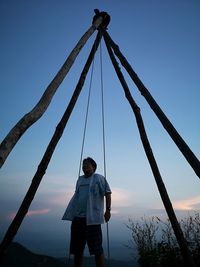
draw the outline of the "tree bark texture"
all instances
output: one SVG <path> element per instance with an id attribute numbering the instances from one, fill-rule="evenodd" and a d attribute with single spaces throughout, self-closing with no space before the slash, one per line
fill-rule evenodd
<path id="1" fill-rule="evenodd" d="M 47 168 L 52 156 L 57 144 L 60 139 L 62 135 L 66 125 L 75 105 L 82 88 L 84 84 L 85 80 L 87 74 L 94 57 L 96 51 L 99 45 L 101 39 L 101 35 L 99 32 L 94 43 L 91 51 L 80 77 L 71 99 L 65 112 L 58 125 L 57 126 L 53 136 L 50 141 L 41 161 L 35 174 L 32 180 L 32 182 L 19 209 L 16 215 L 8 229 L 0 246 L 0 266 L 2 266 L 4 257 L 9 246 L 17 232 L 23 220 L 27 213 L 29 208 L 38 188 Z"/>
<path id="2" fill-rule="evenodd" d="M 137 105 L 131 94 L 127 84 L 115 58 L 108 40 L 105 35 L 105 40 L 108 51 L 109 54 L 114 67 L 118 77 L 124 90 L 125 95 L 135 115 L 136 120 L 142 143 L 147 157 L 155 179 L 160 195 L 172 226 L 179 245 L 182 253 L 182 256 L 184 260 L 185 266 L 195 266 L 189 250 L 181 228 L 176 217 L 172 204 L 169 197 L 164 183 L 161 176 L 159 169 L 152 151 L 151 146 L 148 139 L 143 121 L 140 111 L 140 109 Z"/>
<path id="3" fill-rule="evenodd" d="M 200 162 L 198 159 L 185 142 L 177 131 L 164 113 L 161 109 L 148 90 L 144 85 L 137 75 L 121 52 L 119 48 L 114 42 L 106 31 L 104 31 L 104 35 L 111 46 L 114 52 L 119 59 L 122 65 L 126 70 L 136 85 L 138 89 L 144 97 L 154 112 L 157 116 L 161 123 L 173 140 L 186 159 L 197 175 L 200 179 Z"/>
<path id="4" fill-rule="evenodd" d="M 78 42 L 67 58 L 63 65 L 58 72 L 54 78 L 48 86 L 45 91 L 41 98 L 34 108 L 28 113 L 23 116 L 18 122 L 10 131 L 0 145 L 0 168 L 2 167 L 6 159 L 18 141 L 28 128 L 38 120 L 45 112 L 58 88 L 62 82 L 69 71 L 75 60 L 77 56 L 89 38 L 99 26 L 102 21 L 101 17 L 94 21 L 94 23 L 85 33 Z"/>

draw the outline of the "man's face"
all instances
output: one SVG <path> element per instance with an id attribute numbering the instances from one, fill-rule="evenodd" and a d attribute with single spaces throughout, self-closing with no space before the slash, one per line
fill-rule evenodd
<path id="1" fill-rule="evenodd" d="M 83 161 L 82 169 L 84 173 L 87 177 L 91 176 L 94 172 L 94 168 L 92 164 L 91 165 L 90 161 L 86 160 Z"/>

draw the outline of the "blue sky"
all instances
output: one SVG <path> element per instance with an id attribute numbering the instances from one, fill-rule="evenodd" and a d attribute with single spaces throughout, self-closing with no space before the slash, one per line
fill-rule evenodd
<path id="1" fill-rule="evenodd" d="M 1 0 L 0 5 L 0 32 L 1 36 L 0 49 L 1 86 L 0 109 L 1 113 L 0 126 L 0 139 L 2 140 L 19 119 L 33 108 L 79 39 L 91 25 L 94 7 L 106 11 L 112 16 L 108 31 L 127 59 L 167 116 L 198 158 L 200 158 L 200 143 L 199 139 L 200 127 L 199 115 L 200 83 L 200 28 L 200 1 L 153 1 L 83 1 L 38 1 L 9 1 Z M 120 244 L 126 241 L 130 235 L 124 225 L 129 217 L 136 218 L 145 215 L 151 216 L 156 215 L 164 216 L 165 212 L 140 140 L 134 116 L 114 71 L 103 42 L 102 41 L 103 61 L 103 80 L 104 84 L 107 178 L 113 190 L 113 215 L 110 225 L 111 241 L 117 240 Z M 63 255 L 67 245 L 68 223 L 60 221 L 69 199 L 73 193 L 78 171 L 89 81 L 89 76 L 64 133 L 57 147 L 28 214 L 15 238 L 31 248 L 54 255 Z M 17 144 L 2 168 L 0 174 L 0 220 L 2 236 L 19 206 L 30 184 L 42 156 L 67 105 L 78 80 L 96 34 L 94 34 L 89 40 L 76 60 L 71 70 L 58 90 L 45 114 L 23 136 Z M 168 192 L 178 216 L 200 208 L 199 179 L 183 157 L 127 74 L 123 70 L 133 96 L 140 107 L 150 142 Z M 90 155 L 97 160 L 99 173 L 103 173 L 102 136 L 100 102 L 100 58 L 98 49 L 95 60 L 93 82 L 84 156 Z M 37 245 L 45 243 L 48 238 L 49 248 Z M 60 248 L 56 253 L 55 245 Z"/>

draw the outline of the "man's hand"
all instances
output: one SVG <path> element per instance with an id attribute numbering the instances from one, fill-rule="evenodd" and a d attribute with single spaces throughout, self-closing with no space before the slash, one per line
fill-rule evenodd
<path id="1" fill-rule="evenodd" d="M 106 222 L 108 222 L 110 220 L 111 214 L 110 210 L 106 210 L 104 216 Z"/>

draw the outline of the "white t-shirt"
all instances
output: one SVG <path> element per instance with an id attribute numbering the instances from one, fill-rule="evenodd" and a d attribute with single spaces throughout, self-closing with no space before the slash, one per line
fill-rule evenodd
<path id="1" fill-rule="evenodd" d="M 87 225 L 101 224 L 104 223 L 104 197 L 106 193 L 111 193 L 111 190 L 109 185 L 105 177 L 99 174 L 93 174 L 91 177 L 89 187 L 87 200 L 86 211 L 86 221 Z M 79 190 L 81 186 L 82 182 L 82 179 L 86 179 L 84 175 L 78 178 L 76 185 L 76 189 L 74 194 L 68 205 L 62 218 L 64 220 L 68 220 L 72 221 L 77 214 L 77 209 L 79 201 Z"/>
<path id="2" fill-rule="evenodd" d="M 86 217 L 87 205 L 88 196 L 89 192 L 89 188 L 90 182 L 92 177 L 86 177 L 82 176 L 84 177 L 80 177 L 80 184 L 78 190 L 77 205 L 76 216 L 79 217 Z"/>

